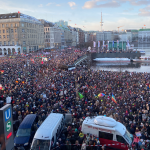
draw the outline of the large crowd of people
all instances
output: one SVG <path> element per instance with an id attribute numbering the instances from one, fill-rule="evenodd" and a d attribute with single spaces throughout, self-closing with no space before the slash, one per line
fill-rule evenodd
<path id="1" fill-rule="evenodd" d="M 91 137 L 87 134 L 86 138 L 81 131 L 81 125 L 85 117 L 90 116 L 104 115 L 109 117 L 111 117 L 125 125 L 129 132 L 134 135 L 140 132 L 138 144 L 135 144 L 136 149 L 140 148 L 145 148 L 150 149 L 149 139 L 150 141 L 150 117 L 149 113 L 150 105 L 150 73 L 124 72 L 115 72 L 99 70 L 94 71 L 84 66 L 79 66 L 72 70 L 64 70 L 59 68 L 59 65 L 71 65 L 77 59 L 86 53 L 86 50 L 76 52 L 66 51 L 61 52 L 45 53 L 41 52 L 25 55 L 18 55 L 11 57 L 4 57 L 0 59 L 0 83 L 2 87 L 0 91 L 1 100 L 5 103 L 8 96 L 12 98 L 11 102 L 13 110 L 13 120 L 20 124 L 27 114 L 37 114 L 39 121 L 35 128 L 39 127 L 45 119 L 51 112 L 56 113 L 72 113 L 72 123 L 66 126 L 61 137 L 57 143 L 57 145 L 66 144 L 77 144 L 73 147 L 67 145 L 66 150 L 75 149 L 80 149 L 84 150 L 89 149 L 100 149 L 104 147 L 89 147 L 85 145 L 99 145 L 100 141 L 95 137 Z M 112 92 L 116 99 L 117 104 L 112 101 L 111 98 Z M 106 95 L 102 97 L 96 97 L 99 93 L 103 93 Z M 84 97 L 80 100 L 78 93 L 79 91 Z M 63 149 L 64 147 L 58 146 L 57 149 Z M 42 60 L 42 57 L 48 58 L 46 60 Z M 78 146 L 79 142 L 82 146 Z"/>

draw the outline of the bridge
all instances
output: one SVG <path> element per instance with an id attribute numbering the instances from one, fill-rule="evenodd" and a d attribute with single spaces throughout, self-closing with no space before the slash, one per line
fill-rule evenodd
<path id="1" fill-rule="evenodd" d="M 82 63 L 87 61 L 88 57 L 89 56 L 85 55 L 79 58 L 79 59 L 74 62 L 75 67 L 76 66 L 81 64 Z"/>
<path id="2" fill-rule="evenodd" d="M 93 59 L 98 58 L 129 58 L 130 60 L 134 60 L 133 59 L 141 57 L 141 53 L 139 52 L 131 52 L 133 53 L 128 52 L 124 52 L 120 53 L 121 52 L 113 53 L 91 53 L 87 52 L 87 54 L 81 57 L 74 62 L 74 64 L 68 66 L 68 68 L 73 68 L 79 65 L 83 65 L 85 64 L 89 66 L 90 66 L 90 65 L 93 60 Z"/>

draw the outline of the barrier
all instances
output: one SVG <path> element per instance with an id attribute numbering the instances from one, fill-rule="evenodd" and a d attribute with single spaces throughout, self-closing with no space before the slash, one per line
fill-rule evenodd
<path id="1" fill-rule="evenodd" d="M 120 144 L 111 144 L 97 145 L 86 145 L 87 148 L 88 146 L 91 147 L 103 147 L 108 146 L 121 145 L 125 145 L 122 143 Z M 60 147 L 61 146 L 82 146 L 82 144 L 62 144 L 58 146 L 57 145 L 54 149 L 53 147 L 52 150 L 56 150 L 55 149 Z"/>

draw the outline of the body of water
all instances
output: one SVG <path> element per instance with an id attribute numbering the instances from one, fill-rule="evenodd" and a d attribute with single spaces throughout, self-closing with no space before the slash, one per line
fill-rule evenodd
<path id="1" fill-rule="evenodd" d="M 93 63 L 91 67 L 91 69 L 96 70 L 114 71 L 125 72 L 123 71 L 136 72 L 145 72 L 150 73 L 150 63 L 134 63 L 130 62 L 128 63 Z M 145 51 L 145 55 L 143 56 L 148 56 L 146 57 L 150 56 L 150 48 L 148 49 L 142 49 L 140 50 Z"/>

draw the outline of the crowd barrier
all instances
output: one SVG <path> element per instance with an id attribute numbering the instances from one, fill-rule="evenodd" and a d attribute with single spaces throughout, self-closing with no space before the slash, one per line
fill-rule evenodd
<path id="1" fill-rule="evenodd" d="M 120 145 L 125 145 L 123 144 L 105 144 L 103 145 L 86 145 L 86 147 L 101 147 L 103 149 L 108 146 L 109 148 L 109 146 Z M 78 146 L 82 147 L 82 144 L 63 144 L 59 145 L 54 148 L 51 149 L 54 150 L 63 146 Z M 129 150 L 130 150 L 130 149 L 129 148 Z"/>

